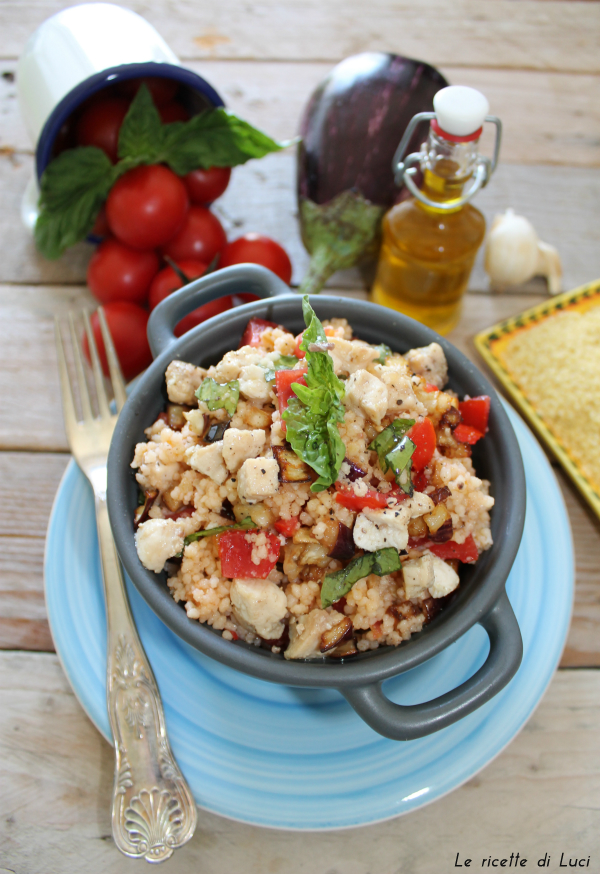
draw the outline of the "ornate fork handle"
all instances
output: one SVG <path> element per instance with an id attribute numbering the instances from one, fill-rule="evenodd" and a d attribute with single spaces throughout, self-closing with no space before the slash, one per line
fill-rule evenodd
<path id="1" fill-rule="evenodd" d="M 96 494 L 96 513 L 106 598 L 108 633 L 107 674 L 107 706 L 115 747 L 115 773 L 112 810 L 112 829 L 115 842 L 123 853 L 132 857 L 145 857 L 148 862 L 160 862 L 172 855 L 174 849 L 187 842 L 195 832 L 197 813 L 195 802 L 174 758 L 168 741 L 162 705 L 157 685 L 132 619 L 119 561 L 111 531 L 105 497 Z"/>

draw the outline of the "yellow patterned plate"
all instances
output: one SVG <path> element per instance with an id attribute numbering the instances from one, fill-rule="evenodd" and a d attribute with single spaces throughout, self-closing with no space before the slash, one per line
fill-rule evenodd
<path id="1" fill-rule="evenodd" d="M 545 445 L 556 457 L 596 514 L 600 518 L 600 370 L 593 361 L 600 355 L 600 279 L 572 291 L 564 293 L 479 333 L 474 339 L 476 347 L 518 408 Z"/>

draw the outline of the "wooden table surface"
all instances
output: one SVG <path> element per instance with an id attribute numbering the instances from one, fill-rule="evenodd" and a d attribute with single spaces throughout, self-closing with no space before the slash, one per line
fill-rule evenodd
<path id="1" fill-rule="evenodd" d="M 306 97 L 331 66 L 346 55 L 365 50 L 385 50 L 418 57 L 438 66 L 452 83 L 481 87 L 506 126 L 501 164 L 490 186 L 476 200 L 488 219 L 509 206 L 531 219 L 541 238 L 559 247 L 567 289 L 600 277 L 600 3 L 563 0 L 374 0 L 222 0 L 217 5 L 148 0 L 125 3 L 153 23 L 185 63 L 211 81 L 232 109 L 278 138 L 294 136 Z M 82 243 L 56 262 L 44 262 L 19 220 L 20 197 L 33 171 L 33 151 L 18 113 L 15 64 L 29 34 L 47 17 L 69 4 L 58 0 L 0 0 L 0 692 L 0 872 L 126 872 L 135 865 L 118 854 L 111 841 L 109 810 L 113 766 L 112 751 L 87 718 L 72 693 L 53 650 L 43 597 L 43 558 L 45 531 L 54 495 L 69 457 L 62 421 L 53 339 L 53 317 L 92 302 L 84 282 L 90 248 Z M 591 859 L 587 870 L 600 871 L 600 526 L 555 466 L 569 513 L 576 554 L 576 591 L 573 618 L 561 666 L 533 717 L 503 753 L 465 786 L 405 818 L 344 832 L 306 835 L 250 827 L 201 812 L 197 834 L 169 863 L 169 871 L 352 874 L 447 871 L 468 856 L 479 869 L 483 858 L 525 854 L 530 869 L 545 852 L 552 856 L 548 870 L 559 870 L 560 857 Z M 308 262 L 298 234 L 294 188 L 295 154 L 287 151 L 236 169 L 228 192 L 214 207 L 231 237 L 252 229 L 273 236 L 285 245 L 294 261 L 294 285 L 302 278 Z M 449 338 L 477 362 L 473 333 L 546 298 L 546 286 L 540 279 L 500 296 L 490 293 L 479 261 L 474 271 L 462 321 Z M 356 271 L 335 275 L 329 287 L 353 295 L 366 294 Z"/>

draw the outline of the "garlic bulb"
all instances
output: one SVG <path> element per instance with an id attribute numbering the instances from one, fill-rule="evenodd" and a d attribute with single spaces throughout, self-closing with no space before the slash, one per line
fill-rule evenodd
<path id="1" fill-rule="evenodd" d="M 540 241 L 534 228 L 526 218 L 515 214 L 511 208 L 504 213 L 495 217 L 490 230 L 486 244 L 484 265 L 493 289 L 501 290 L 509 286 L 525 283 L 534 276 L 540 275 L 546 277 L 550 294 L 555 294 L 561 291 L 562 269 L 558 252 L 554 247 Z"/>

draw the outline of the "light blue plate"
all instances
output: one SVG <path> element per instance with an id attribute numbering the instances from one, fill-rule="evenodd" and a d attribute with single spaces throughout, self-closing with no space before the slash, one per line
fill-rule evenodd
<path id="1" fill-rule="evenodd" d="M 525 650 L 521 668 L 506 689 L 472 715 L 429 737 L 405 743 L 386 740 L 367 727 L 336 691 L 302 689 L 274 685 L 245 676 L 206 657 L 180 640 L 157 618 L 128 579 L 128 592 L 138 628 L 161 690 L 172 748 L 201 808 L 255 825 L 292 829 L 330 829 L 369 824 L 409 812 L 453 790 L 490 762 L 519 731 L 541 698 L 559 661 L 570 621 L 574 582 L 573 551 L 567 514 L 556 480 L 543 452 L 519 417 L 509 409 L 523 456 L 527 479 L 527 513 L 523 540 L 506 587 L 522 632 Z M 45 562 L 46 601 L 56 650 L 75 693 L 98 730 L 111 739 L 105 704 L 105 615 L 92 493 L 78 467 L 71 461 L 59 488 L 49 524 Z M 477 625 L 450 647 L 426 663 L 386 683 L 386 691 L 397 703 L 411 703 L 433 698 L 463 682 L 484 662 L 488 648 L 487 636 Z"/>

